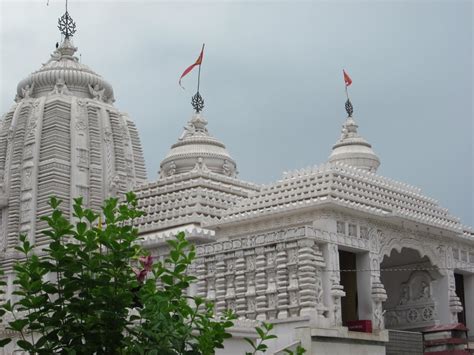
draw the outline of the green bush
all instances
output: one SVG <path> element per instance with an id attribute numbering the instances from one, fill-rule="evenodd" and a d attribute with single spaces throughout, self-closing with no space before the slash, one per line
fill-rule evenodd
<path id="1" fill-rule="evenodd" d="M 21 338 L 17 343 L 19 347 L 33 354 L 212 354 L 214 349 L 223 346 L 223 340 L 231 336 L 225 330 L 233 325 L 231 313 L 215 320 L 212 305 L 200 299 L 186 296 L 186 290 L 194 278 L 185 274 L 195 255 L 194 248 L 185 239 L 182 233 L 169 242 L 171 253 L 164 263 L 153 261 L 137 243 L 138 232 L 130 222 L 143 214 L 137 208 L 137 200 L 132 192 L 126 196 L 126 202 L 119 204 L 118 199 L 108 199 L 101 210 L 106 224 L 102 229 L 98 214 L 82 206 L 82 198 L 75 199 L 73 207 L 76 224 L 71 224 L 60 209 L 60 201 L 51 197 L 52 215 L 43 218 L 49 224 L 49 230 L 43 232 L 50 238 L 49 246 L 41 252 L 35 249 L 25 236 L 20 236 L 21 245 L 17 248 L 25 257 L 14 266 L 16 274 L 16 303 L 6 302 L 1 308 L 0 316 L 7 312 L 15 318 L 8 323 L 8 328 L 19 333 Z M 130 312 L 133 306 L 137 306 L 137 312 Z M 9 340 L 5 339 L 0 345 L 5 346 Z M 163 286 L 157 287 L 158 279 Z"/>
<path id="2" fill-rule="evenodd" d="M 32 354 L 137 354 L 158 355 L 193 354 L 214 354 L 216 348 L 223 348 L 224 340 L 232 336 L 227 331 L 233 324 L 234 315 L 229 311 L 219 317 L 215 317 L 213 305 L 201 298 L 188 296 L 186 291 L 195 278 L 185 273 L 195 257 L 194 247 L 185 238 L 184 233 L 179 233 L 174 240 L 168 241 L 170 252 L 164 262 L 154 260 L 138 243 L 138 230 L 133 227 L 133 220 L 144 214 L 138 210 L 135 194 L 127 193 L 124 204 L 113 198 L 105 200 L 101 215 L 106 219 L 104 227 L 100 215 L 84 207 L 82 198 L 75 198 L 73 208 L 76 224 L 71 224 L 60 209 L 61 200 L 50 198 L 50 205 L 53 210 L 50 216 L 41 218 L 49 224 L 49 229 L 43 232 L 50 240 L 49 246 L 41 250 L 34 247 L 24 235 L 20 236 L 20 246 L 16 248 L 25 257 L 15 264 L 15 302 L 7 301 L 0 307 L 0 318 L 7 313 L 14 319 L 8 322 L 8 329 L 19 333 L 18 347 Z M 257 343 L 248 340 L 254 350 L 253 354 L 266 351 L 267 347 L 263 342 L 276 336 L 268 335 L 273 325 L 263 323 L 264 330 L 255 328 L 260 338 Z M 0 347 L 7 345 L 11 339 L 0 340 Z M 6 285 L 2 281 L 0 290 Z"/>

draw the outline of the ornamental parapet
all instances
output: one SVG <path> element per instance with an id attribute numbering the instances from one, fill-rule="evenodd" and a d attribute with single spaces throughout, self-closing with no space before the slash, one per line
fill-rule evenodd
<path id="1" fill-rule="evenodd" d="M 344 165 L 335 163 L 324 165 L 318 168 L 305 169 L 291 173 L 287 173 L 283 179 L 269 185 L 264 186 L 258 191 L 226 211 L 221 223 L 232 223 L 254 217 L 276 213 L 329 202 L 365 212 L 376 216 L 402 218 L 431 225 L 461 233 L 462 229 L 459 219 L 450 215 L 448 210 L 439 206 L 437 201 L 422 195 L 420 189 L 379 176 L 367 171 Z"/>

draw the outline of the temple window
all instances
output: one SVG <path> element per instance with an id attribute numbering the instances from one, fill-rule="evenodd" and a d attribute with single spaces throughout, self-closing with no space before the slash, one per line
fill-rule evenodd
<path id="1" fill-rule="evenodd" d="M 357 237 L 357 225 L 353 224 L 349 224 L 349 236 Z"/>
<path id="2" fill-rule="evenodd" d="M 346 234 L 345 222 L 341 221 L 337 221 L 337 233 L 342 234 Z"/>

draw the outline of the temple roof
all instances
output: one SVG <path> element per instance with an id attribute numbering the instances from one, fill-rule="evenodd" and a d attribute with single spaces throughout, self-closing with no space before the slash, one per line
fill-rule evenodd
<path id="1" fill-rule="evenodd" d="M 135 190 L 140 207 L 147 214 L 135 221 L 136 226 L 140 228 L 140 232 L 147 234 L 151 232 L 193 224 L 198 226 L 205 222 L 217 221 L 226 210 L 259 189 L 258 185 L 242 181 L 235 178 L 212 172 L 201 165 L 190 171 L 161 178 L 155 182 L 143 184 Z"/>
<path id="2" fill-rule="evenodd" d="M 376 172 L 380 164 L 380 161 L 378 157 L 372 149 L 371 145 L 363 138 L 359 135 L 357 130 L 358 126 L 355 122 L 351 114 L 350 114 L 343 125 L 341 137 L 333 147 L 332 153 L 329 158 L 329 162 L 338 162 L 356 167 L 367 171 Z"/>
<path id="3" fill-rule="evenodd" d="M 314 206 L 332 204 L 350 208 L 355 210 L 382 217 L 398 217 L 423 223 L 458 232 L 462 232 L 463 227 L 458 218 L 452 216 L 447 209 L 440 207 L 434 199 L 424 196 L 418 188 L 383 177 L 359 168 L 339 163 L 329 163 L 318 167 L 299 170 L 287 174 L 279 181 L 262 187 L 261 190 L 242 200 L 236 205 L 228 209 L 217 224 L 221 226 L 262 216 L 291 211 Z"/>
<path id="4" fill-rule="evenodd" d="M 73 45 L 71 38 L 65 38 L 56 50 L 51 54 L 51 58 L 45 63 L 40 68 L 18 83 L 16 101 L 26 97 L 40 97 L 49 95 L 57 86 L 64 87 L 71 93 L 79 97 L 88 98 L 91 96 L 99 96 L 104 101 L 110 103 L 114 102 L 114 95 L 112 86 L 98 74 L 87 66 L 79 62 L 79 59 L 74 55 L 78 48 Z"/>
<path id="5" fill-rule="evenodd" d="M 206 127 L 208 122 L 200 113 L 196 113 L 184 128 L 183 132 L 177 143 L 173 144 L 170 151 L 160 165 L 160 177 L 162 178 L 188 172 L 194 169 L 206 169 L 215 173 L 231 177 L 237 176 L 237 169 L 236 164 L 226 149 L 225 145 L 215 138 L 210 135 Z"/>

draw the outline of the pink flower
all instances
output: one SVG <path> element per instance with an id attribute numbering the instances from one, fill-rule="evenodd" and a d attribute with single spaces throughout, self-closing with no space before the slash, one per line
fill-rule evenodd
<path id="1" fill-rule="evenodd" d="M 148 272 L 152 270 L 153 261 L 153 257 L 151 256 L 146 256 L 144 257 L 140 257 L 139 260 L 142 265 L 145 271 L 146 270 Z"/>
<path id="2" fill-rule="evenodd" d="M 138 281 L 140 282 L 144 282 L 145 279 L 148 272 L 148 271 L 144 269 L 140 270 L 139 270 L 135 268 L 133 270 L 136 275 Z"/>
<path id="3" fill-rule="evenodd" d="M 152 270 L 153 260 L 152 256 L 146 256 L 144 257 L 139 257 L 139 261 L 142 267 L 142 269 L 133 268 L 133 270 L 136 275 L 138 281 L 143 283 L 146 278 L 146 275 Z"/>

